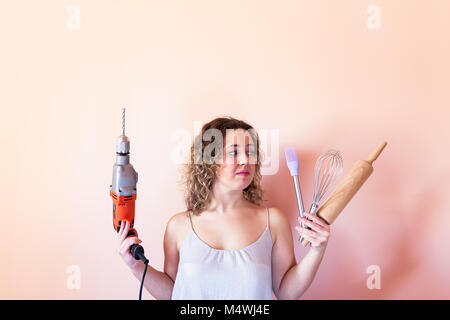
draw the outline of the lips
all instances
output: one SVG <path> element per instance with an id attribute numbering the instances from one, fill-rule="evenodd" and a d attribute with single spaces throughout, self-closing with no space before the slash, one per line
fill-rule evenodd
<path id="1" fill-rule="evenodd" d="M 243 176 L 247 176 L 251 173 L 248 171 L 240 171 L 242 172 L 238 172 L 237 175 Z"/>

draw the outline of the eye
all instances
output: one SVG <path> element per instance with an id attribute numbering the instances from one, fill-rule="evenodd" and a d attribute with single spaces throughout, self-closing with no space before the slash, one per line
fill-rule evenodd
<path id="1" fill-rule="evenodd" d="M 238 151 L 235 150 L 233 151 L 228 152 L 229 155 L 234 156 L 238 155 Z M 253 151 L 249 151 L 246 153 L 250 156 L 255 156 L 255 152 Z"/>

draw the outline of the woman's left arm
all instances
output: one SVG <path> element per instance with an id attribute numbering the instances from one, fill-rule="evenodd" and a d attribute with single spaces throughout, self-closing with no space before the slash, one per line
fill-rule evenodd
<path id="1" fill-rule="evenodd" d="M 276 296 L 280 299 L 299 299 L 310 286 L 316 274 L 324 255 L 330 233 L 330 226 L 322 219 L 315 215 L 305 213 L 308 219 L 303 218 L 299 218 L 299 222 L 303 222 L 306 226 L 310 226 L 311 230 L 305 229 L 301 227 L 295 227 L 298 233 L 311 243 L 311 247 L 309 251 L 297 265 L 294 256 L 294 261 L 288 268 L 275 265 L 274 274 L 284 273 L 282 277 L 278 276 L 280 281 L 275 292 Z M 280 259 L 282 261 L 287 259 L 292 261 L 292 258 L 280 256 L 287 251 L 282 247 L 289 246 L 293 248 L 291 232 L 284 232 L 278 237 L 273 249 L 273 261 Z M 277 229 L 281 232 L 282 226 Z M 289 234 L 291 239 L 284 235 Z"/>

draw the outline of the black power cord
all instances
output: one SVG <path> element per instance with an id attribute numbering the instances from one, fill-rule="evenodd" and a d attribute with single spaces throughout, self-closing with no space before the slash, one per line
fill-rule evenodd
<path id="1" fill-rule="evenodd" d="M 142 291 L 145 277 L 149 261 L 145 256 L 143 247 L 137 244 L 133 244 L 130 248 L 130 251 L 133 257 L 137 260 L 141 260 L 144 262 L 145 266 L 144 270 L 140 287 L 139 296 L 139 300 L 142 300 Z"/>
<path id="2" fill-rule="evenodd" d="M 147 262 L 144 262 L 145 266 L 140 287 L 139 296 L 139 300 L 142 300 L 142 291 L 145 277 L 148 265 L 148 259 Z"/>

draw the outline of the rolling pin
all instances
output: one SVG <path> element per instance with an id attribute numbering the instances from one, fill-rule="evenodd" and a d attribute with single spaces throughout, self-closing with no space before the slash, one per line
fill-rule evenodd
<path id="1" fill-rule="evenodd" d="M 334 222 L 337 217 L 342 211 L 373 172 L 372 163 L 376 160 L 387 144 L 384 140 L 370 155 L 367 160 L 361 160 L 357 161 L 348 173 L 342 179 L 330 195 L 326 202 L 319 208 L 316 214 L 330 225 Z M 302 245 L 306 247 L 310 243 L 306 239 L 302 241 Z"/>

